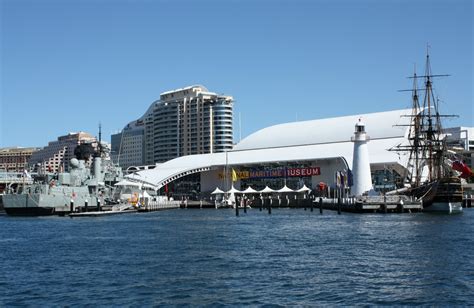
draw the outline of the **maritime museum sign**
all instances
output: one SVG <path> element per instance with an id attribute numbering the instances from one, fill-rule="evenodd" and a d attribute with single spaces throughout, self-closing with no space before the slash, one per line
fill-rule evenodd
<path id="1" fill-rule="evenodd" d="M 315 176 L 320 175 L 320 167 L 306 167 L 304 168 L 276 168 L 261 170 L 256 170 L 252 169 L 248 170 L 234 170 L 237 179 L 247 179 L 266 178 L 289 177 L 304 177 Z M 220 172 L 219 177 L 224 179 L 224 174 Z"/>

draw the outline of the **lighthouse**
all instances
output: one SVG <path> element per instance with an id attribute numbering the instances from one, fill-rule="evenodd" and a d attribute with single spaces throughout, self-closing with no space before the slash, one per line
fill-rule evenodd
<path id="1" fill-rule="evenodd" d="M 353 164 L 352 168 L 353 180 L 353 185 L 351 190 L 351 194 L 355 196 L 359 196 L 368 191 L 372 189 L 372 182 L 371 177 L 369 157 L 368 148 L 367 144 L 370 138 L 366 133 L 365 128 L 365 124 L 359 119 L 355 126 L 355 130 L 354 137 L 351 138 L 351 140 L 354 144 L 353 151 Z"/>

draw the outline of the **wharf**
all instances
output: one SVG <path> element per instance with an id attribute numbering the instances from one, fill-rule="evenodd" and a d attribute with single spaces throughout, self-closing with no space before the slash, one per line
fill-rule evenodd
<path id="1" fill-rule="evenodd" d="M 83 208 L 82 207 L 80 212 L 71 212 L 67 215 L 72 218 L 75 217 L 91 217 L 104 216 L 120 214 L 132 213 L 137 212 L 137 210 L 133 205 L 126 203 L 121 203 L 119 204 L 113 205 L 112 207 L 106 206 L 108 207 L 101 207 L 102 210 L 96 211 L 82 211 L 85 209 Z M 109 209 L 105 210 L 103 210 L 107 208 Z"/>
<path id="2" fill-rule="evenodd" d="M 180 208 L 181 202 L 179 201 L 159 200 L 161 201 L 149 201 L 147 200 L 144 205 L 141 206 L 136 209 L 140 212 L 161 211 L 159 210 L 175 209 Z"/>
<path id="3" fill-rule="evenodd" d="M 304 199 L 280 198 L 252 198 L 247 201 L 247 205 L 253 208 L 264 209 L 275 208 L 296 208 L 328 210 L 332 210 L 340 212 L 365 213 L 402 213 L 421 212 L 423 209 L 422 202 L 404 195 L 391 195 L 389 196 L 367 196 L 356 198 L 326 198 L 320 197 Z M 180 205 L 184 208 L 204 208 L 208 207 L 223 208 L 207 201 L 194 201 Z M 237 202 L 243 209 L 243 204 L 238 197 Z"/>
<path id="4" fill-rule="evenodd" d="M 192 209 L 207 208 L 216 208 L 216 204 L 213 202 L 206 200 L 198 200 L 200 201 L 194 200 L 186 200 L 179 203 L 180 208 L 188 208 Z"/>
<path id="5" fill-rule="evenodd" d="M 473 204 L 474 196 L 472 195 L 465 195 L 464 197 L 463 195 L 462 206 L 464 208 L 469 208 L 473 207 L 472 204 Z"/>
<path id="6" fill-rule="evenodd" d="M 395 195 L 393 196 L 374 196 L 366 197 L 363 199 L 345 198 L 333 199 L 325 199 L 321 198 L 314 201 L 314 207 L 341 212 L 364 213 L 402 213 L 421 212 L 423 208 L 421 201 L 412 200 L 406 196 L 399 196 Z"/>
<path id="7" fill-rule="evenodd" d="M 72 218 L 77 217 L 92 217 L 105 216 L 121 214 L 134 213 L 138 212 L 137 211 L 136 209 L 127 209 L 129 210 L 117 211 L 119 210 L 103 211 L 84 212 L 72 213 L 71 213 L 67 215 Z"/>

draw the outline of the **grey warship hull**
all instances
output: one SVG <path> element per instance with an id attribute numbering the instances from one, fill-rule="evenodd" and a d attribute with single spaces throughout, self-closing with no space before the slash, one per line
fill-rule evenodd
<path id="1" fill-rule="evenodd" d="M 78 145 L 74 151 L 77 158 L 71 159 L 68 173 L 44 174 L 33 179 L 33 184 L 24 184 L 6 193 L 3 197 L 4 208 L 7 214 L 12 215 L 30 216 L 53 215 L 63 215 L 67 213 L 82 211 L 88 209 L 99 209 L 105 202 L 110 203 L 114 184 L 123 178 L 121 168 L 114 165 L 109 156 L 103 151 L 99 136 L 99 150 L 91 160 L 89 151 L 92 146 L 88 144 Z"/>
<path id="2" fill-rule="evenodd" d="M 59 187 L 56 189 L 52 189 L 46 193 L 35 193 L 13 194 L 8 194 L 3 196 L 4 206 L 5 211 L 8 215 L 17 216 L 34 216 L 57 215 L 65 214 L 71 211 L 71 201 L 72 199 L 73 209 L 75 211 L 82 207 L 85 208 L 87 201 L 87 206 L 92 209 L 97 207 L 97 198 L 85 192 L 79 187 L 67 187 L 63 188 Z"/>

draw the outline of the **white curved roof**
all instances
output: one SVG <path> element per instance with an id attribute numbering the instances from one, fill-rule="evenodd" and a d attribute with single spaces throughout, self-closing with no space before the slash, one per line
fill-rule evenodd
<path id="1" fill-rule="evenodd" d="M 411 114 L 411 109 L 347 116 L 315 120 L 286 123 L 272 126 L 262 129 L 250 135 L 244 139 L 233 148 L 237 151 L 242 150 L 279 147 L 300 145 L 328 143 L 349 141 L 353 134 L 356 123 L 362 119 L 372 140 L 382 138 L 389 138 L 405 136 L 406 131 L 406 127 L 396 127 L 395 124 L 405 124 L 409 118 L 404 118 L 400 115 L 407 115 Z"/>
<path id="2" fill-rule="evenodd" d="M 368 134 L 371 138 L 368 144 L 370 160 L 371 163 L 384 163 L 399 162 L 400 158 L 396 153 L 387 150 L 406 141 L 407 127 L 395 127 L 396 124 L 407 124 L 410 118 L 401 116 L 408 114 L 410 110 L 393 111 L 320 120 L 299 122 L 277 125 L 263 129 L 251 135 L 235 146 L 234 150 L 227 153 L 220 153 L 193 155 L 179 157 L 158 165 L 153 169 L 140 171 L 126 177 L 127 178 L 155 185 L 157 189 L 182 176 L 196 172 L 209 170 L 214 167 L 228 166 L 247 164 L 254 164 L 272 162 L 299 161 L 333 159 L 343 157 L 349 166 L 352 166 L 353 144 L 350 139 L 354 134 L 355 123 L 362 117 Z"/>

